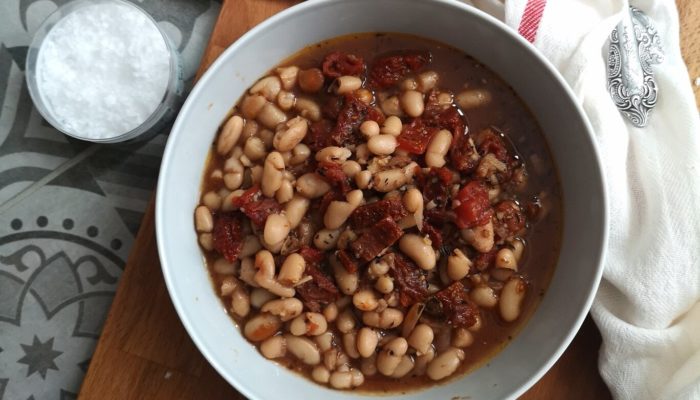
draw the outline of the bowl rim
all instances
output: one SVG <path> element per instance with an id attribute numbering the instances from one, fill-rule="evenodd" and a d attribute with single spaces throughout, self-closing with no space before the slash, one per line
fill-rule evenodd
<path id="1" fill-rule="evenodd" d="M 548 59 L 532 44 L 503 22 L 479 9 L 457 0 L 430 0 L 441 5 L 454 8 L 455 12 L 468 13 L 489 23 L 501 34 L 515 41 L 537 60 L 550 76 L 561 88 L 581 118 L 586 134 L 584 139 L 589 142 L 596 163 L 594 172 L 598 177 L 601 188 L 601 232 L 591 232 L 599 235 L 600 252 L 593 257 L 591 265 L 594 270 L 590 287 L 586 288 L 587 294 L 583 307 L 579 310 L 574 323 L 568 329 L 567 333 L 556 349 L 540 367 L 529 376 L 531 377 L 510 392 L 507 398 L 518 398 L 542 378 L 560 358 L 578 332 L 590 310 L 602 277 L 609 237 L 609 206 L 607 181 L 602 169 L 603 163 L 591 123 L 581 104 L 564 78 Z M 156 193 L 156 209 L 155 216 L 156 240 L 163 274 L 168 292 L 178 315 L 189 336 L 210 365 L 231 385 L 239 392 L 248 398 L 257 399 L 252 389 L 233 374 L 224 373 L 224 369 L 195 333 L 191 321 L 175 291 L 171 269 L 166 267 L 168 260 L 163 236 L 164 226 L 164 177 L 174 151 L 175 140 L 168 140 L 164 153 L 159 174 L 159 183 Z M 348 0 L 316 0 L 297 4 L 270 17 L 248 31 L 223 51 L 199 79 L 183 105 L 170 133 L 179 132 L 183 123 L 182 115 L 187 115 L 208 80 L 215 75 L 230 53 L 234 53 L 247 42 L 279 21 L 309 11 L 347 1 Z M 445 384 L 456 382 L 461 378 L 457 378 Z"/>

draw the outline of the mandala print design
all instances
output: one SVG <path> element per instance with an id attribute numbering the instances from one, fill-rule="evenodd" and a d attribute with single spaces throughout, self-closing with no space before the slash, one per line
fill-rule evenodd
<path id="1" fill-rule="evenodd" d="M 112 145 L 98 145 L 67 138 L 44 121 L 32 104 L 24 78 L 25 58 L 32 35 L 45 17 L 69 0 L 0 0 L 0 400 L 75 399 L 110 306 L 131 245 L 154 189 L 169 126 L 149 141 Z M 216 0 L 132 0 L 151 14 L 178 48 L 183 60 L 185 82 L 190 84 L 220 7 Z"/>

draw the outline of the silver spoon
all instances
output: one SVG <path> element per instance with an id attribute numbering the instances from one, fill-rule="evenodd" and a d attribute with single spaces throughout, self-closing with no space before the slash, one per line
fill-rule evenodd
<path id="1" fill-rule="evenodd" d="M 610 45 L 608 55 L 608 90 L 614 102 L 624 116 L 628 118 L 634 126 L 643 127 L 647 125 L 650 114 L 657 101 L 658 89 L 656 81 L 653 74 L 652 65 L 661 63 L 664 57 L 657 31 L 652 22 L 643 12 L 636 8 L 630 7 L 629 12 L 624 14 L 623 18 L 612 32 L 610 36 Z"/>

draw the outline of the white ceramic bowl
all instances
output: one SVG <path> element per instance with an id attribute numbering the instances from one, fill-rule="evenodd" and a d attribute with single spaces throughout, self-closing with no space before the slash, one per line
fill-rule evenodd
<path id="1" fill-rule="evenodd" d="M 202 353 L 224 378 L 250 399 L 278 399 L 283 392 L 285 399 L 352 399 L 357 393 L 326 389 L 263 358 L 242 336 L 229 318 L 214 291 L 203 263 L 193 224 L 193 210 L 197 204 L 205 159 L 218 126 L 245 89 L 272 67 L 301 48 L 332 37 L 357 32 L 404 32 L 437 40 L 462 50 L 488 66 L 508 82 L 529 106 L 539 122 L 549 143 L 559 169 L 564 195 L 564 234 L 559 264 L 546 295 L 533 316 L 514 341 L 486 365 L 464 377 L 401 397 L 407 399 L 447 399 L 466 396 L 476 399 L 500 399 L 518 396 L 539 379 L 560 356 L 579 328 L 590 306 L 601 276 L 601 266 L 607 235 L 607 219 L 604 182 L 590 127 L 582 111 L 562 78 L 533 47 L 504 25 L 486 14 L 456 1 L 394 0 L 317 0 L 303 3 L 273 17 L 250 31 L 225 51 L 200 80 L 185 103 L 172 130 L 164 156 L 157 194 L 157 239 L 164 276 L 175 307 L 186 329 Z"/>

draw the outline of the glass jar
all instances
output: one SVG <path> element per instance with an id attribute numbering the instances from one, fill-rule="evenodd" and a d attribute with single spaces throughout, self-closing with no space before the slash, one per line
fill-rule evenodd
<path id="1" fill-rule="evenodd" d="M 36 107 L 44 119 L 61 132 L 67 135 L 79 139 L 99 143 L 114 143 L 135 140 L 143 140 L 151 137 L 173 120 L 183 100 L 184 86 L 182 60 L 175 46 L 153 18 L 141 8 L 129 2 L 122 0 L 75 0 L 60 7 L 45 20 L 38 29 L 29 47 L 26 62 L 26 79 L 30 95 Z M 101 4 L 115 4 L 128 6 L 138 11 L 151 21 L 162 37 L 169 54 L 169 76 L 165 91 L 158 105 L 146 119 L 133 129 L 115 136 L 100 138 L 87 137 L 79 132 L 73 131 L 60 122 L 52 113 L 51 108 L 47 101 L 43 98 L 37 72 L 38 62 L 42 44 L 51 30 L 65 17 L 81 8 L 94 6 Z"/>

